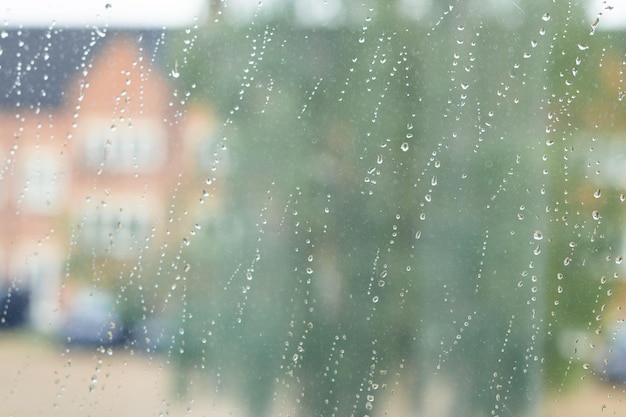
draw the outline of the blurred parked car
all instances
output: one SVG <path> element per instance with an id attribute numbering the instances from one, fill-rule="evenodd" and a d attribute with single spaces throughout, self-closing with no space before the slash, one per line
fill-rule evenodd
<path id="1" fill-rule="evenodd" d="M 72 305 L 60 330 L 62 341 L 68 344 L 91 346 L 109 346 L 123 343 L 125 339 L 125 331 L 120 314 L 116 312 L 114 298 L 108 293 L 83 290 L 73 298 Z"/>
<path id="2" fill-rule="evenodd" d="M 28 290 L 13 286 L 4 286 L 0 285 L 0 328 L 11 328 L 21 326 L 27 324 L 29 319 L 30 293 Z"/>
<path id="3" fill-rule="evenodd" d="M 610 334 L 611 338 L 607 343 L 602 353 L 597 360 L 597 368 L 602 379 L 609 382 L 626 384 L 626 329 L 620 326 L 615 328 Z"/>
<path id="4" fill-rule="evenodd" d="M 129 347 L 135 350 L 150 353 L 161 351 L 165 351 L 170 350 L 173 342 L 174 328 L 173 321 L 167 319 L 156 317 L 151 317 L 140 321 L 133 326 L 129 331 L 127 343 Z"/>

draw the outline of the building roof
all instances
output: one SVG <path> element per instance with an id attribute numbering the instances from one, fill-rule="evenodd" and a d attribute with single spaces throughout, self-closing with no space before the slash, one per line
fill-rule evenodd
<path id="1" fill-rule="evenodd" d="M 93 29 L 17 29 L 0 31 L 0 111 L 15 111 L 19 109 L 41 109 L 61 106 L 64 102 L 64 94 L 69 79 L 81 70 L 87 69 L 99 50 L 117 33 L 121 32 L 134 35 L 142 47 L 151 55 L 158 59 L 163 32 L 159 30 L 125 31 L 110 30 L 103 32 Z"/>

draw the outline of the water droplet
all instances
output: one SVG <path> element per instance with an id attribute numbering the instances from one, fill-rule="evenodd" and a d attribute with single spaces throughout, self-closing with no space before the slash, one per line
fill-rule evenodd
<path id="1" fill-rule="evenodd" d="M 176 60 L 170 74 L 174 78 L 178 78 L 180 75 L 178 68 L 178 61 Z"/>
<path id="2" fill-rule="evenodd" d="M 588 49 L 589 47 L 588 45 L 580 44 L 579 42 L 578 46 L 579 50 L 583 51 L 584 50 Z"/>
<path id="3" fill-rule="evenodd" d="M 601 216 L 600 215 L 599 211 L 597 210 L 593 210 L 592 213 L 592 218 L 595 220 L 599 220 Z"/>
<path id="4" fill-rule="evenodd" d="M 541 240 L 543 239 L 543 235 L 541 231 L 537 230 L 536 230 L 533 235 L 534 240 Z"/>
<path id="5" fill-rule="evenodd" d="M 544 13 L 546 14 L 542 15 L 542 20 L 545 21 L 549 21 L 551 18 L 550 14 L 548 13 Z"/>
<path id="6" fill-rule="evenodd" d="M 408 151 L 409 147 L 409 146 L 408 142 L 403 142 L 401 146 L 401 150 L 404 152 Z"/>
<path id="7" fill-rule="evenodd" d="M 252 271 L 248 270 L 246 272 L 246 279 L 249 281 L 253 279 Z"/>
<path id="8" fill-rule="evenodd" d="M 373 303 L 377 303 L 379 301 L 379 297 L 378 296 L 374 296 L 372 299 L 372 300 Z"/>
<path id="9" fill-rule="evenodd" d="M 106 3 L 105 8 L 107 10 L 111 10 L 112 8 L 112 7 L 111 3 Z"/>
<path id="10" fill-rule="evenodd" d="M 600 198 L 601 194 L 601 189 L 597 189 L 594 193 L 593 195 L 595 199 Z"/>

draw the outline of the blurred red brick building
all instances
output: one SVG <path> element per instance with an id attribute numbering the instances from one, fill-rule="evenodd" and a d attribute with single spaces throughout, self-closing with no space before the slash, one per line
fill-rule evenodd
<path id="1" fill-rule="evenodd" d="M 11 294 L 29 294 L 28 318 L 38 330 L 54 330 L 62 319 L 63 289 L 75 273 L 73 264 L 82 260 L 92 264 L 89 279 L 96 284 L 105 268 L 95 263 L 134 259 L 151 250 L 151 242 L 166 233 L 168 216 L 172 216 L 171 198 L 181 192 L 181 176 L 197 169 L 192 160 L 184 163 L 183 158 L 195 153 L 194 148 L 207 137 L 212 122 L 203 111 L 191 112 L 188 118 L 183 117 L 167 67 L 160 63 L 162 34 L 155 32 L 123 32 L 102 34 L 94 31 L 15 30 L 10 32 L 3 31 L 0 41 L 0 176 L 0 294 L 5 294 L 5 302 L 0 301 L 0 319 L 9 319 Z"/>

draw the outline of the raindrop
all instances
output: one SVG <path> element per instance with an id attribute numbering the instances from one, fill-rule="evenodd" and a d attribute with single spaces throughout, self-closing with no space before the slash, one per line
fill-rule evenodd
<path id="1" fill-rule="evenodd" d="M 599 220 L 600 218 L 600 214 L 598 210 L 593 210 L 592 213 L 592 218 L 595 220 Z"/>
<path id="2" fill-rule="evenodd" d="M 178 78 L 180 75 L 178 68 L 178 61 L 176 60 L 170 74 L 174 78 Z"/>
<path id="3" fill-rule="evenodd" d="M 583 51 L 584 50 L 588 49 L 589 47 L 588 45 L 584 45 L 579 43 L 578 46 L 579 50 Z"/>
<path id="4" fill-rule="evenodd" d="M 372 300 L 373 303 L 377 303 L 379 301 L 379 297 L 378 296 L 374 296 L 372 299 Z"/>
<path id="5" fill-rule="evenodd" d="M 594 193 L 593 195 L 595 199 L 600 198 L 601 194 L 601 189 L 597 189 Z"/>
<path id="6" fill-rule="evenodd" d="M 536 230 L 533 235 L 534 240 L 541 240 L 543 239 L 543 235 L 541 231 L 537 230 Z"/>
<path id="7" fill-rule="evenodd" d="M 408 151 L 409 147 L 409 146 L 408 142 L 403 142 L 401 146 L 401 150 L 404 152 Z"/>
<path id="8" fill-rule="evenodd" d="M 546 14 L 542 15 L 542 20 L 545 21 L 549 21 L 551 18 L 550 14 L 548 13 L 544 13 Z"/>

